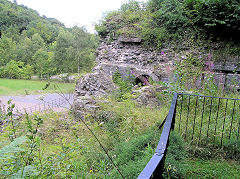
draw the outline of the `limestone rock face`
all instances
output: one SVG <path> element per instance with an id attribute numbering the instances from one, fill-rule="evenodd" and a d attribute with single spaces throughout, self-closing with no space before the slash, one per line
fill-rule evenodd
<path id="1" fill-rule="evenodd" d="M 108 75 L 101 72 L 94 72 L 96 73 L 91 73 L 86 75 L 78 80 L 76 84 L 75 93 L 76 91 L 76 96 L 84 96 L 89 95 L 96 96 L 109 93 L 110 92 L 114 89 L 116 88 L 115 84 L 113 83 L 112 78 Z"/>
<path id="2" fill-rule="evenodd" d="M 173 64 L 176 54 L 170 49 L 163 49 L 158 51 L 151 49 L 147 49 L 142 46 L 142 40 L 139 38 L 129 38 L 121 36 L 117 39 L 116 39 L 111 42 L 110 37 L 106 36 L 101 38 L 101 43 L 97 51 L 97 56 L 96 60 L 99 64 L 93 69 L 96 70 L 102 69 L 104 74 L 105 73 L 111 76 L 117 69 L 124 77 L 128 74 L 133 74 L 137 79 L 137 76 L 144 75 L 152 78 L 153 81 L 158 81 L 160 80 L 167 81 L 172 74 L 172 70 L 168 70 L 173 66 Z"/>
<path id="3" fill-rule="evenodd" d="M 168 49 L 163 49 L 160 51 L 155 51 L 152 49 L 147 49 L 142 46 L 142 39 L 134 37 L 129 38 L 121 36 L 117 39 L 111 41 L 110 36 L 106 36 L 101 38 L 101 43 L 97 51 L 97 59 L 96 57 L 97 64 L 92 73 L 86 75 L 79 79 L 76 84 L 74 105 L 75 109 L 82 111 L 87 110 L 93 110 L 97 109 L 96 102 L 92 97 L 100 96 L 107 94 L 117 88 L 113 82 L 112 78 L 115 72 L 119 72 L 124 79 L 130 77 L 138 84 L 139 80 L 142 81 L 141 79 L 148 79 L 150 78 L 154 81 L 160 81 L 158 80 L 167 81 L 172 74 L 173 61 L 175 58 L 175 53 Z M 140 95 L 137 101 L 139 104 L 150 105 L 158 105 L 153 89 L 146 88 L 142 95 Z"/>
<path id="4" fill-rule="evenodd" d="M 213 64 L 209 63 L 205 60 L 209 59 L 211 62 L 211 53 L 207 50 L 195 48 L 191 48 L 183 44 L 176 47 L 170 47 L 170 45 L 166 48 L 154 50 L 150 48 L 146 49 L 142 44 L 142 39 L 135 37 L 126 37 L 122 36 L 118 37 L 112 37 L 109 33 L 105 36 L 102 36 L 100 40 L 100 44 L 96 52 L 97 56 L 96 60 L 97 64 L 92 73 L 84 76 L 77 81 L 75 97 L 75 105 L 77 109 L 97 109 L 96 101 L 92 99 L 88 99 L 88 96 L 100 96 L 107 94 L 117 88 L 113 82 L 112 78 L 115 72 L 119 72 L 124 79 L 130 77 L 138 84 L 139 80 L 144 79 L 150 80 L 150 78 L 154 81 L 162 81 L 167 82 L 171 79 L 176 79 L 176 76 L 173 75 L 173 71 L 176 63 L 187 58 L 187 54 L 192 54 L 198 58 L 206 61 L 206 67 L 213 68 L 211 72 L 214 72 L 216 84 L 223 84 L 224 88 L 233 78 L 240 79 L 240 70 L 239 65 L 240 61 L 239 58 L 225 61 L 223 65 L 221 58 L 220 61 Z M 140 104 L 149 105 L 159 105 L 154 94 L 154 90 L 149 87 L 144 87 L 136 101 Z M 204 80 L 204 76 L 198 78 Z M 239 74 L 233 74 L 234 71 Z M 87 99 L 83 99 L 85 95 Z"/>
<path id="5" fill-rule="evenodd" d="M 134 92 L 141 94 L 137 97 L 136 102 L 141 105 L 145 105 L 151 107 L 159 106 L 160 104 L 158 99 L 157 99 L 155 91 L 153 87 L 149 86 L 144 86 L 146 87 L 143 87 L 139 90 L 135 90 Z"/>
<path id="6" fill-rule="evenodd" d="M 137 90 L 133 90 L 132 93 L 137 95 L 138 93 L 139 95 L 135 100 L 139 105 L 143 105 L 147 106 L 152 107 L 160 106 L 160 104 L 159 100 L 156 95 L 157 92 L 163 92 L 161 91 L 166 90 L 166 87 L 158 86 L 146 86 L 142 87 L 143 88 Z"/>
<path id="7" fill-rule="evenodd" d="M 113 82 L 111 77 L 109 75 L 105 74 L 100 71 L 96 71 L 95 73 L 91 73 L 87 74 L 78 80 L 76 85 L 75 92 L 74 102 L 73 106 L 78 115 L 83 116 L 85 112 L 94 112 L 100 107 L 95 103 L 99 102 L 92 97 L 94 97 L 103 95 L 107 94 L 111 92 L 115 89 L 117 88 Z"/>

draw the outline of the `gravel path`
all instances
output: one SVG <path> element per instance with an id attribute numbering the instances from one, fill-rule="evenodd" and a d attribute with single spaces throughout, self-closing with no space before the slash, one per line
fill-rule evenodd
<path id="1" fill-rule="evenodd" d="M 25 110 L 29 113 L 51 109 L 53 109 L 55 111 L 61 111 L 67 108 L 68 109 L 69 109 L 71 104 L 73 104 L 73 94 L 60 94 L 54 93 L 52 94 L 33 95 L 17 96 L 0 96 L 1 106 L 7 106 L 7 101 L 12 100 L 12 103 L 14 103 L 16 107 L 15 106 L 15 111 L 17 111 L 21 113 L 25 112 Z"/>

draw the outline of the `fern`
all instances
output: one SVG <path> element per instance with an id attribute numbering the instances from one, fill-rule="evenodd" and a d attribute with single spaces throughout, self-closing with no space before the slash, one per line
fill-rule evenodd
<path id="1" fill-rule="evenodd" d="M 39 173 L 36 168 L 37 167 L 31 166 L 33 165 L 30 165 L 26 166 L 22 169 L 17 172 L 18 173 L 13 174 L 11 178 L 18 179 L 23 179 L 28 177 L 37 176 Z"/>
<path id="2" fill-rule="evenodd" d="M 25 150 L 19 146 L 28 140 L 27 139 L 25 136 L 20 136 L 22 137 L 19 137 L 13 140 L 14 141 L 9 144 L 10 145 L 5 146 L 0 149 L 0 160 L 3 160 L 15 158 L 12 154 L 15 153 L 21 152 Z"/>

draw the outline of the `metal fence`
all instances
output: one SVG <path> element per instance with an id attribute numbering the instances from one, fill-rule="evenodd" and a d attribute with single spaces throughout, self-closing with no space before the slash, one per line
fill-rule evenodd
<path id="1" fill-rule="evenodd" d="M 231 141 L 238 141 L 239 137 L 240 123 L 240 99 L 224 98 L 209 96 L 196 95 L 186 94 L 178 94 L 178 101 L 176 117 L 176 124 L 175 128 L 183 137 L 187 141 L 200 146 L 203 145 L 213 145 L 217 147 L 221 147 Z"/>
<path id="2" fill-rule="evenodd" d="M 164 166 L 164 162 L 166 154 L 171 130 L 175 129 L 184 138 L 186 142 L 190 143 L 193 145 L 203 146 L 204 145 L 212 145 L 220 148 L 229 143 L 235 144 L 239 141 L 240 125 L 240 99 L 224 98 L 209 96 L 195 95 L 189 94 L 175 93 L 173 98 L 169 112 L 164 122 L 164 127 L 155 153 L 144 169 L 138 177 L 139 179 L 152 178 L 161 178 L 163 172 Z"/>

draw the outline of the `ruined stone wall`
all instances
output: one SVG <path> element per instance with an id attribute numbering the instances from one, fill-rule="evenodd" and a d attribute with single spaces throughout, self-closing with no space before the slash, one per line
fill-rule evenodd
<path id="1" fill-rule="evenodd" d="M 101 38 L 101 42 L 96 52 L 97 56 L 96 60 L 97 64 L 92 73 L 86 75 L 79 79 L 77 82 L 75 90 L 74 106 L 78 111 L 93 110 L 97 109 L 95 96 L 100 96 L 109 94 L 118 88 L 113 82 L 113 73 L 118 72 L 124 77 L 132 76 L 136 78 L 136 84 L 138 78 L 142 76 L 149 77 L 155 81 L 167 81 L 170 79 L 175 79 L 173 72 L 176 62 L 185 59 L 187 54 L 194 54 L 198 58 L 208 60 L 209 51 L 202 49 L 197 49 L 186 47 L 180 47 L 176 50 L 175 48 L 167 48 L 156 50 L 143 47 L 141 38 L 131 38 L 119 37 L 115 39 L 111 39 L 109 35 Z M 225 59 L 220 59 L 212 64 L 213 68 L 210 73 L 214 76 L 215 84 L 224 89 L 228 87 L 232 89 L 236 87 L 240 89 L 240 58 L 229 58 Z M 140 91 L 141 94 L 136 101 L 145 105 L 158 104 L 155 94 L 156 89 L 152 89 L 152 86 L 142 88 Z M 195 87 L 202 88 L 203 81 L 205 76 L 203 73 L 196 82 Z"/>
<path id="2" fill-rule="evenodd" d="M 96 52 L 97 56 L 96 60 L 97 64 L 92 73 L 83 77 L 77 82 L 76 89 L 76 96 L 95 95 L 106 94 L 117 88 L 112 81 L 113 74 L 117 71 L 124 77 L 133 76 L 137 79 L 140 76 L 145 76 L 150 77 L 154 81 L 167 81 L 173 77 L 173 73 L 174 65 L 176 62 L 186 58 L 186 54 L 193 54 L 199 58 L 207 59 L 209 51 L 200 49 L 196 49 L 187 47 L 180 47 L 176 50 L 172 48 L 167 48 L 156 50 L 143 47 L 141 38 L 128 38 L 121 36 L 117 38 L 113 39 L 108 35 L 101 38 L 101 42 Z M 213 63 L 213 73 L 215 76 L 216 84 L 226 85 L 227 84 L 231 84 L 233 80 L 239 81 L 240 77 L 240 68 L 237 64 L 240 62 L 240 58 L 236 58 L 232 59 L 230 58 L 225 60 L 221 59 Z M 235 86 L 240 86 L 240 84 L 235 84 Z"/>
<path id="3" fill-rule="evenodd" d="M 163 49 L 160 51 L 155 51 L 152 49 L 147 49 L 142 46 L 141 39 L 137 38 L 128 38 L 120 37 L 116 39 L 109 43 L 109 36 L 101 39 L 101 43 L 97 51 L 97 59 L 98 65 L 93 69 L 97 70 L 101 69 L 105 74 L 112 75 L 117 69 L 123 76 L 130 73 L 136 76 L 143 75 L 147 75 L 151 77 L 155 81 L 163 80 L 167 80 L 172 75 L 171 70 L 175 57 L 175 52 L 169 49 Z"/>

